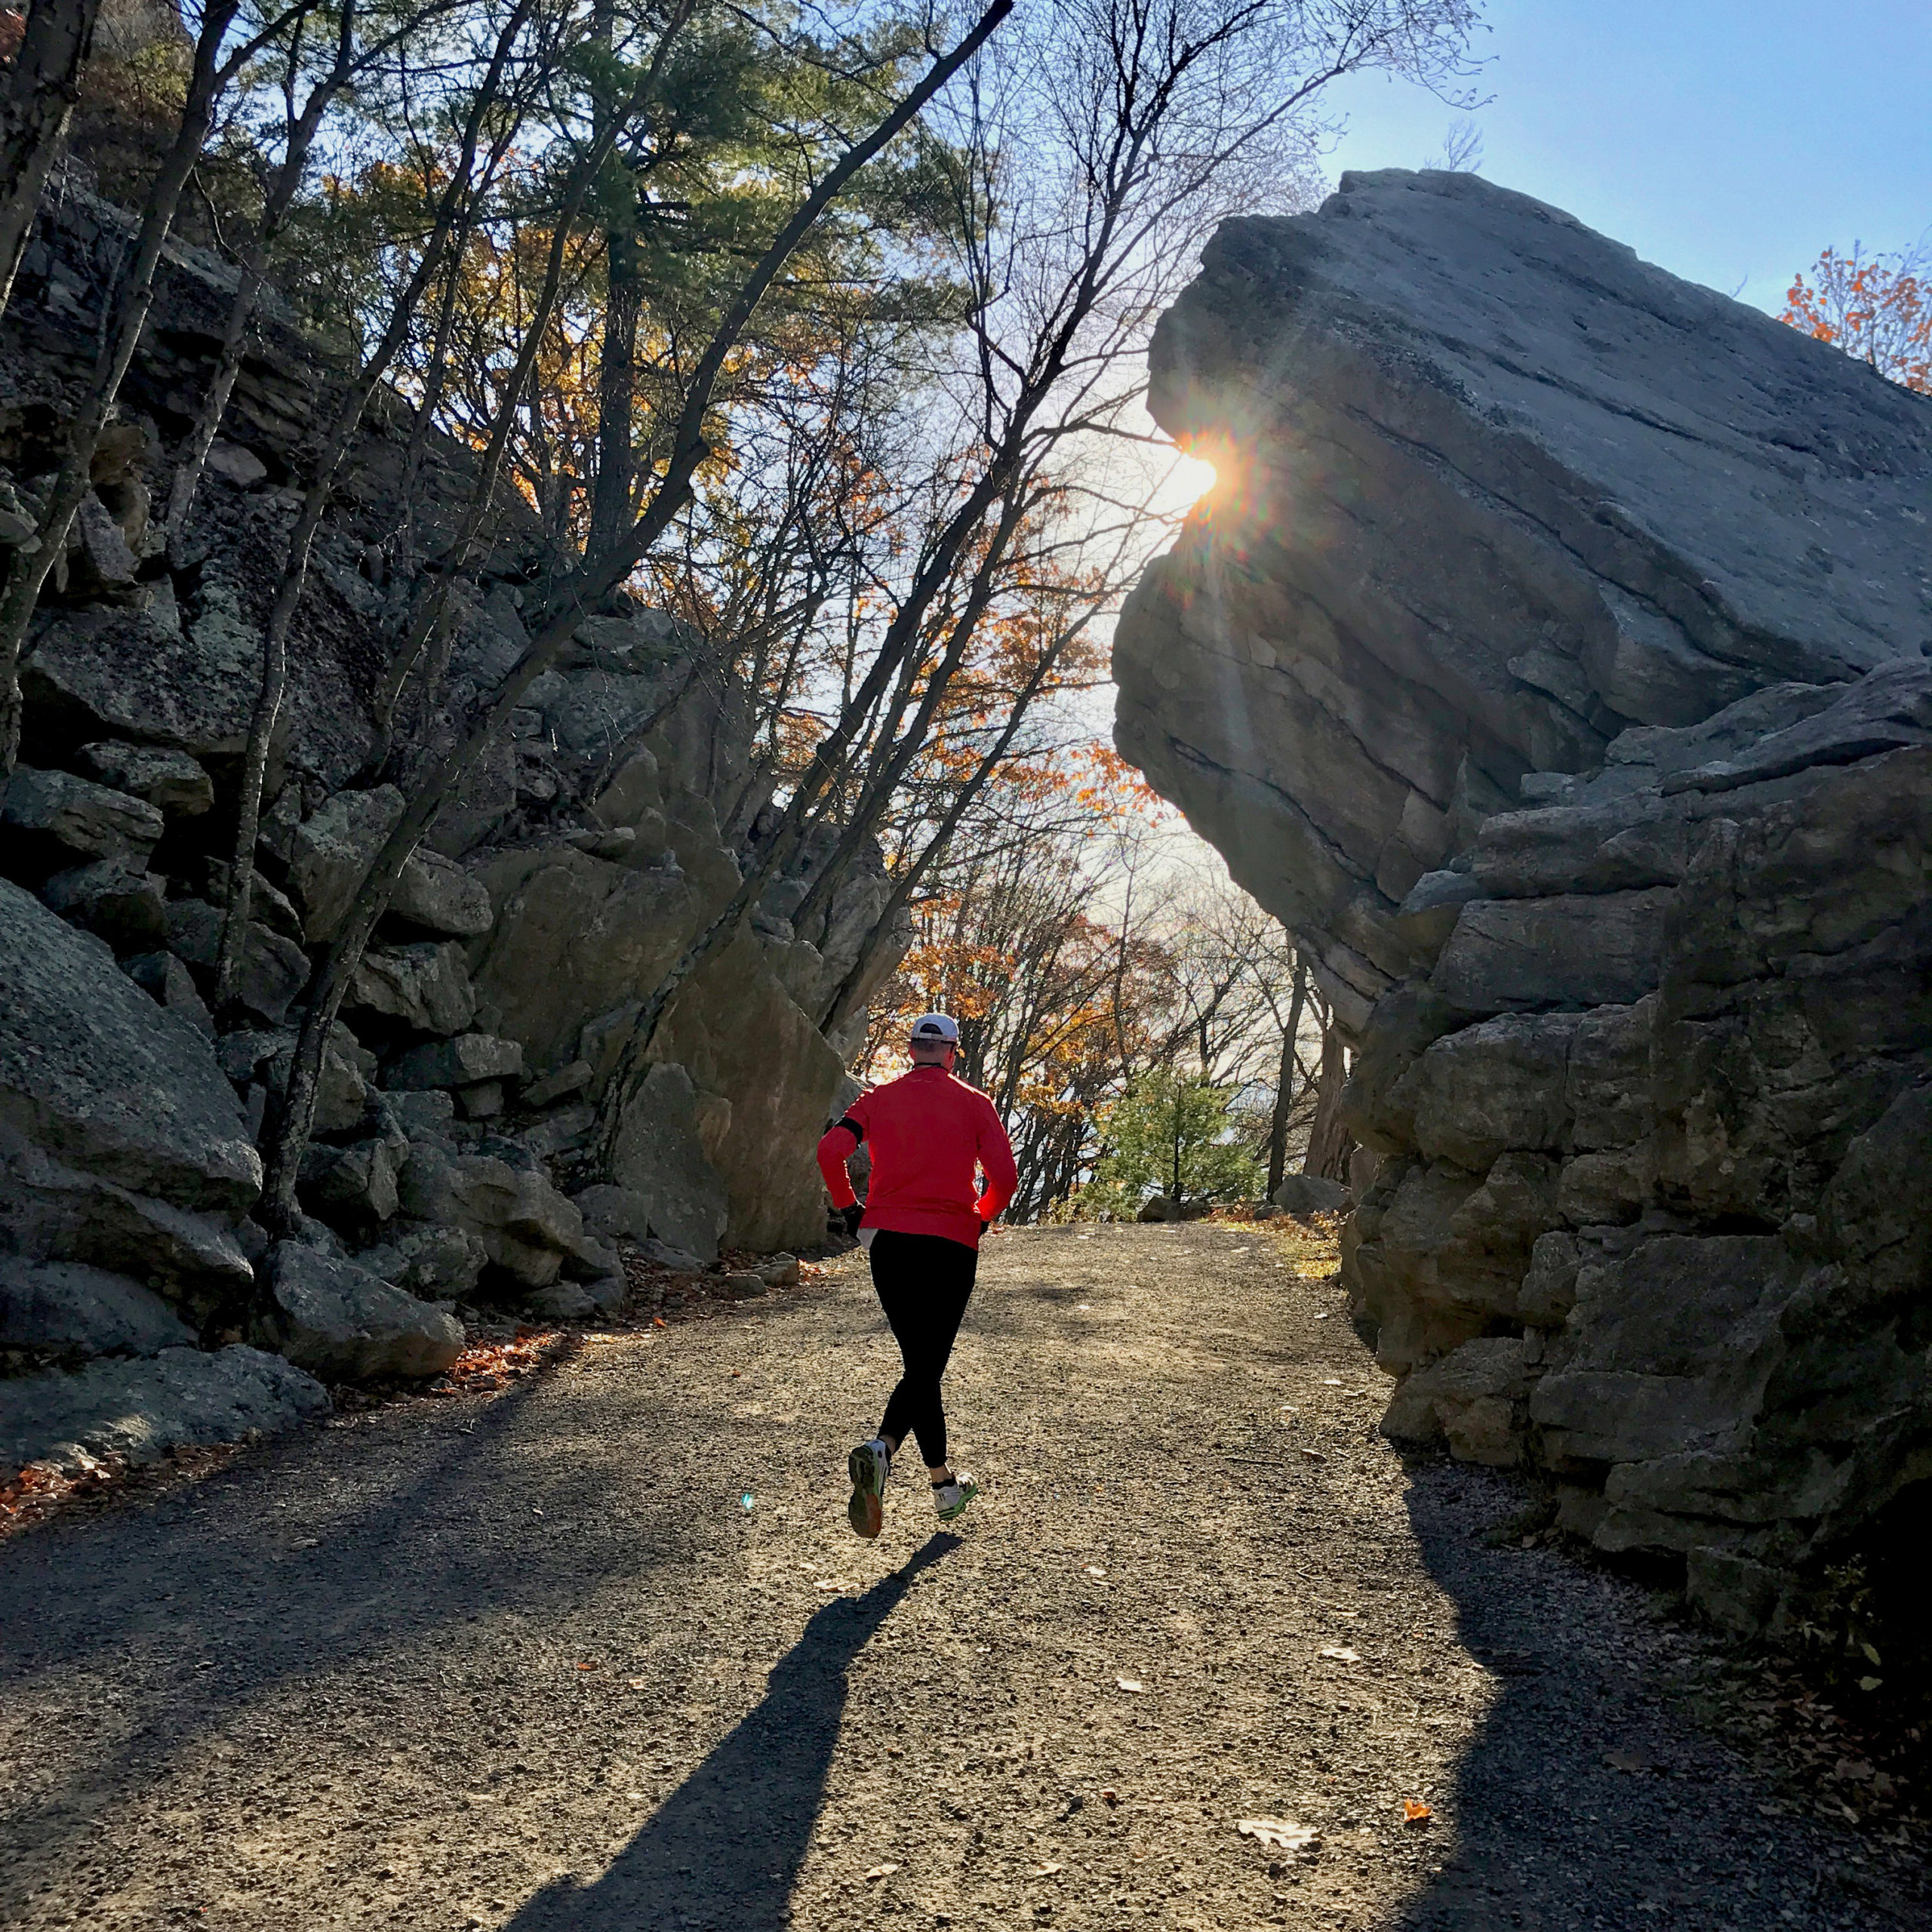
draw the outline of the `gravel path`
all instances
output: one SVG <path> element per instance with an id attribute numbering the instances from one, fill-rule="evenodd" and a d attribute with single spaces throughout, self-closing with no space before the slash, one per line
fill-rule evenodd
<path id="1" fill-rule="evenodd" d="M 208 1479 L 91 1518 L 68 1518 L 0 1550 L 0 1915 L 20 1926 L 637 1932 L 920 1927 L 1499 1928 L 1832 1928 L 1932 1925 L 1877 1844 L 1802 1817 L 1680 1709 L 1707 1656 L 1638 1589 L 1561 1555 L 1484 1540 L 1523 1501 L 1506 1478 L 1402 1460 L 1372 1432 L 1382 1390 L 1327 1281 L 1295 1273 L 1305 1255 L 1263 1228 L 1194 1226 L 1004 1232 L 989 1244 L 949 1385 L 958 1454 L 989 1489 L 955 1535 L 936 1534 L 917 1472 L 897 1476 L 882 1538 L 862 1545 L 844 1525 L 843 1452 L 875 1419 L 894 1358 L 855 1257 L 804 1289 L 644 1334 L 590 1337 L 540 1377 L 498 1397 L 400 1403 L 265 1447 Z M 1297 1854 L 1238 1831 L 1257 1817 L 1316 1828 L 1319 1844 Z"/>

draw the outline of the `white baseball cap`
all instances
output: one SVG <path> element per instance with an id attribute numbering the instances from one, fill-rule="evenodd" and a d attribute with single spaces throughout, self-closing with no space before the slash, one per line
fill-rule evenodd
<path id="1" fill-rule="evenodd" d="M 915 1021 L 911 1030 L 911 1037 L 915 1041 L 935 1039 L 955 1044 L 958 1038 L 958 1026 L 952 1019 L 941 1013 L 934 1012 L 924 1014 Z"/>

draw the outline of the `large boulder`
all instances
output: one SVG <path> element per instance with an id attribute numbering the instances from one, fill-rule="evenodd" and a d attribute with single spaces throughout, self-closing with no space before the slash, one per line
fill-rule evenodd
<path id="1" fill-rule="evenodd" d="M 65 924 L 28 894 L 2 881 L 0 886 L 0 1121 L 61 1163 L 180 1208 L 235 1214 L 245 1211 L 260 1191 L 261 1167 L 235 1097 L 205 1038 L 161 1008 L 118 969 L 107 947 Z"/>
<path id="2" fill-rule="evenodd" d="M 1337 1214 L 1346 1210 L 1349 1202 L 1349 1189 L 1342 1184 L 1318 1176 L 1298 1174 L 1286 1176 L 1270 1198 L 1273 1204 L 1293 1216 L 1304 1217 L 1317 1214 Z"/>
<path id="3" fill-rule="evenodd" d="M 688 1073 L 681 1066 L 654 1065 L 623 1116 L 610 1166 L 616 1188 L 645 1202 L 648 1232 L 668 1244 L 709 1262 L 715 1258 L 729 1219 L 731 1202 L 724 1181 L 706 1154 L 697 1108 L 697 1094 Z M 647 1230 L 632 1226 L 626 1231 L 640 1238 Z"/>
<path id="4" fill-rule="evenodd" d="M 1844 681 L 1917 648 L 1926 633 L 1921 560 L 1927 406 L 1760 312 L 1660 272 L 1558 211 L 1464 173 L 1351 174 L 1316 215 L 1226 223 L 1203 255 L 1203 272 L 1156 330 L 1149 407 L 1177 438 L 1206 438 L 1228 478 L 1172 552 L 1152 566 L 1121 616 L 1115 648 L 1120 746 L 1225 853 L 1237 877 L 1308 940 L 1344 1023 L 1358 1030 L 1374 1000 L 1417 964 L 1396 910 L 1424 874 L 1444 866 L 1487 814 L 1515 804 L 1524 775 L 1586 772 L 1628 726 L 1685 727 L 1766 686 Z"/>
<path id="5" fill-rule="evenodd" d="M 18 1257 L 0 1257 L 0 1349 L 17 1349 L 30 1356 L 153 1355 L 168 1348 L 195 1346 L 197 1337 L 174 1309 L 151 1289 L 123 1275 L 69 1263 L 29 1261 Z"/>
<path id="6" fill-rule="evenodd" d="M 235 1441 L 281 1431 L 329 1411 L 328 1391 L 310 1374 L 278 1355 L 237 1343 L 211 1354 L 184 1347 L 166 1348 L 150 1359 L 96 1361 L 76 1373 L 54 1371 L 0 1380 L 0 1468 L 11 1472 L 34 1463 L 78 1475 L 112 1456 L 143 1466 L 183 1445 Z"/>
<path id="7" fill-rule="evenodd" d="M 426 1380 L 445 1372 L 462 1350 L 464 1330 L 457 1319 L 353 1263 L 300 1241 L 276 1243 L 266 1263 L 267 1305 L 259 1320 L 257 1337 L 301 1368 L 329 1381 Z"/>
<path id="8" fill-rule="evenodd" d="M 1537 1464 L 1566 1486 L 1565 1521 L 1604 1550 L 1669 1557 L 1711 1615 L 1744 1629 L 1793 1630 L 1826 1568 L 1855 1558 L 1925 1469 L 1932 1432 L 1932 1223 L 1920 1180 L 1932 1146 L 1932 663 L 1923 533 L 1932 516 L 1932 403 L 1754 312 L 1669 278 L 1559 213 L 1466 176 L 1354 175 L 1316 217 L 1229 223 L 1155 340 L 1153 408 L 1174 433 L 1213 437 L 1226 481 L 1134 596 L 1117 641 L 1120 743 L 1309 948 L 1355 1051 L 1343 1115 L 1377 1161 L 1344 1235 L 1343 1276 L 1355 1326 L 1398 1383 L 1384 1427 L 1478 1462 Z"/>

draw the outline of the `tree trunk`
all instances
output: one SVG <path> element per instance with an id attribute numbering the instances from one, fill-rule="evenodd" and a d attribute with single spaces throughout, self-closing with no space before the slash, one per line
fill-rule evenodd
<path id="1" fill-rule="evenodd" d="M 1323 1032 L 1321 1062 L 1317 1077 L 1317 1106 L 1303 1173 L 1347 1184 L 1349 1158 L 1354 1145 L 1341 1119 L 1340 1103 L 1348 1074 L 1346 1050 L 1338 1029 L 1331 1023 Z"/>
<path id="2" fill-rule="evenodd" d="M 632 522 L 635 491 L 634 428 L 636 340 L 643 297 L 643 278 L 633 184 L 628 206 L 611 215 L 607 229 L 607 300 L 600 358 L 597 472 L 593 491 L 588 548 L 595 551 L 619 540 Z"/>
<path id="3" fill-rule="evenodd" d="M 1289 1016 L 1284 1030 L 1277 1091 L 1272 1119 L 1266 1195 L 1271 1199 L 1284 1178 L 1288 1124 L 1293 1100 L 1293 1079 L 1297 1063 L 1295 1049 L 1306 994 L 1306 965 L 1297 944 Z"/>
<path id="4" fill-rule="evenodd" d="M 61 145 L 78 96 L 79 75 L 90 49 L 101 0 L 35 0 L 24 28 L 0 111 L 0 314 L 4 314 L 43 186 Z"/>

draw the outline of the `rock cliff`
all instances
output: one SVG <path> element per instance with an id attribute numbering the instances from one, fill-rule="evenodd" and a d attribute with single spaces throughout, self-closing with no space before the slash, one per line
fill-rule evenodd
<path id="1" fill-rule="evenodd" d="M 233 275 L 220 261 L 177 248 L 68 552 L 55 572 L 24 660 L 23 758 L 0 808 L 0 1463 L 154 1451 L 307 1413 L 328 1380 L 436 1374 L 462 1345 L 461 1310 L 493 1307 L 552 1319 L 587 1314 L 625 1293 L 617 1244 L 656 1241 L 702 1266 L 724 1244 L 767 1251 L 823 1238 L 823 1195 L 811 1150 L 839 1095 L 842 1057 L 811 1017 L 851 967 L 887 892 L 878 863 L 854 866 L 835 896 L 823 948 L 797 941 L 787 921 L 823 852 L 775 884 L 749 929 L 681 992 L 658 1036 L 659 1064 L 626 1123 L 614 1176 L 592 1174 L 580 1157 L 593 1110 L 645 993 L 731 896 L 769 814 L 745 696 L 716 654 L 669 617 L 620 596 L 588 622 L 412 863 L 343 1009 L 300 1189 L 307 1233 L 272 1250 L 248 1216 L 262 1183 L 254 1138 L 288 1065 L 309 973 L 404 801 L 368 777 L 375 698 L 409 586 L 391 568 L 405 522 L 423 555 L 454 525 L 470 478 L 467 453 L 433 435 L 405 500 L 406 408 L 380 396 L 321 539 L 291 649 L 291 697 L 272 756 L 241 996 L 246 1020 L 218 1035 L 208 1008 L 232 860 L 235 790 L 281 549 L 332 366 L 271 302 L 264 311 L 183 549 L 168 557 L 149 521 L 213 361 Z M 23 541 L 128 223 L 121 211 L 70 189 L 43 213 L 0 333 L 0 546 Z M 536 531 L 512 510 L 459 614 L 443 704 L 450 716 L 494 684 L 525 643 L 518 611 L 543 561 Z"/>
<path id="2" fill-rule="evenodd" d="M 1666 275 L 1558 211 L 1463 174 L 1353 174 L 1314 216 L 1227 223 L 1155 339 L 1153 407 L 1163 426 L 1214 457 L 1223 481 L 1134 594 L 1116 641 L 1119 744 L 1306 945 L 1356 1048 L 1348 1106 L 1355 1134 L 1382 1157 L 1346 1238 L 1345 1272 L 1359 1331 L 1398 1384 L 1384 1428 L 1483 1462 L 1539 1466 L 1561 1484 L 1564 1523 L 1602 1548 L 1679 1561 L 1694 1599 L 1738 1628 L 1790 1629 L 1819 1571 L 1932 1510 L 1932 1220 L 1919 1200 L 1932 1121 L 1932 405 L 1759 314 Z"/>

